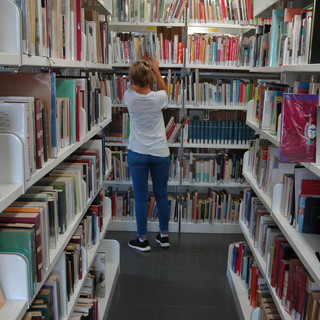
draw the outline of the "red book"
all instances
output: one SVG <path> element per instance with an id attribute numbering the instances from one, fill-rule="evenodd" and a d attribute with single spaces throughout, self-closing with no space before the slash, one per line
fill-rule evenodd
<path id="1" fill-rule="evenodd" d="M 180 64 L 184 63 L 183 62 L 183 58 L 184 44 L 183 42 L 179 42 L 178 45 L 177 63 Z"/>
<path id="2" fill-rule="evenodd" d="M 257 267 L 253 265 L 250 266 L 251 272 L 251 276 L 250 293 L 250 304 L 252 307 L 256 304 L 257 290 Z"/>
<path id="3" fill-rule="evenodd" d="M 278 237 L 275 239 L 274 248 L 274 256 L 272 272 L 271 279 L 271 286 L 274 287 L 276 286 L 277 279 L 280 261 L 281 249 L 281 244 L 288 241 L 283 237 L 281 236 L 282 237 Z"/>
<path id="4" fill-rule="evenodd" d="M 247 16 L 249 24 L 252 24 L 253 22 L 253 15 L 252 4 L 252 0 L 246 0 L 246 6 Z"/>
<path id="5" fill-rule="evenodd" d="M 238 249 L 238 253 L 236 265 L 236 271 L 237 275 L 240 275 L 242 262 L 243 247 L 243 243 L 239 243 Z"/>
<path id="6" fill-rule="evenodd" d="M 81 111 L 82 105 L 81 90 L 80 92 L 81 86 L 77 85 L 76 86 L 76 123 L 76 141 L 79 142 L 81 137 L 80 138 L 81 120 Z"/>
<path id="7" fill-rule="evenodd" d="M 292 94 L 284 93 L 283 98 L 281 124 L 280 160 L 283 162 L 315 162 L 316 144 L 316 124 L 317 108 L 319 97 L 318 95 L 304 94 Z"/>
<path id="8" fill-rule="evenodd" d="M 307 286 L 308 274 L 304 266 L 299 266 L 296 268 L 295 281 L 295 287 L 294 292 L 293 305 L 292 306 L 295 311 L 295 318 L 298 319 L 302 319 L 302 316 L 304 307 L 306 292 Z"/>
<path id="9" fill-rule="evenodd" d="M 301 195 L 320 195 L 320 180 L 302 180 L 301 185 Z"/>
<path id="10" fill-rule="evenodd" d="M 82 56 L 82 36 L 81 11 L 81 0 L 73 0 L 76 1 L 76 38 L 77 47 L 76 50 L 76 59 L 79 61 L 83 60 L 82 59 L 81 54 Z"/>
<path id="11" fill-rule="evenodd" d="M 289 277 L 288 282 L 287 295 L 285 303 L 285 309 L 290 315 L 291 313 L 293 302 L 294 297 L 295 277 L 296 269 L 300 264 L 301 266 L 301 261 L 298 259 L 291 259 L 289 265 Z"/>
<path id="12" fill-rule="evenodd" d="M 43 130 L 42 109 L 42 103 L 40 99 L 35 99 L 35 110 L 34 114 L 35 118 L 35 122 L 36 146 L 36 169 L 41 169 L 44 162 L 43 145 Z"/>
<path id="13" fill-rule="evenodd" d="M 227 12 L 226 7 L 225 0 L 220 0 L 221 4 L 222 17 L 223 19 L 227 19 Z"/>
<path id="14" fill-rule="evenodd" d="M 284 279 L 285 271 L 289 269 L 289 260 L 283 260 L 283 258 L 280 262 L 278 278 L 278 283 L 276 289 L 277 297 L 278 295 L 279 299 L 282 299 L 283 293 Z"/>

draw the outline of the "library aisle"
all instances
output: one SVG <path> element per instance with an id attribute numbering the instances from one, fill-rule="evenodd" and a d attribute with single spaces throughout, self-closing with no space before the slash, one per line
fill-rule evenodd
<path id="1" fill-rule="evenodd" d="M 207 320 L 239 320 L 236 307 L 228 281 L 226 273 L 228 247 L 231 242 L 242 240 L 242 234 L 182 234 L 174 233 L 170 234 L 171 247 L 167 249 L 160 248 L 154 241 L 156 233 L 149 233 L 149 241 L 152 248 L 150 252 L 138 252 L 128 247 L 127 242 L 136 236 L 136 232 L 115 232 L 111 231 L 107 233 L 107 237 L 119 241 L 121 250 L 120 261 L 120 272 L 111 304 L 107 320 L 134 320 L 138 319 L 157 320 L 192 320 L 196 319 Z"/>

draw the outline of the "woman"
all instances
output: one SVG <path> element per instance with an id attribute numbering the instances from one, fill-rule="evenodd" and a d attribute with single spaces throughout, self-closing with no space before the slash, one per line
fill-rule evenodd
<path id="1" fill-rule="evenodd" d="M 147 215 L 148 193 L 148 177 L 150 171 L 153 184 L 153 190 L 156 200 L 158 212 L 160 232 L 156 237 L 156 241 L 161 247 L 166 248 L 170 246 L 168 234 L 169 210 L 167 192 L 167 186 L 169 167 L 169 149 L 167 143 L 162 110 L 168 104 L 167 87 L 159 71 L 159 62 L 155 59 L 147 59 L 135 62 L 131 67 L 129 73 L 131 88 L 127 90 L 124 95 L 124 102 L 128 108 L 130 119 L 130 133 L 128 149 L 128 164 L 132 179 L 135 199 L 136 218 L 138 238 L 128 242 L 129 246 L 140 251 L 147 251 L 151 250 L 147 236 Z M 157 80 L 159 91 L 152 91 L 150 87 L 155 78 Z"/>

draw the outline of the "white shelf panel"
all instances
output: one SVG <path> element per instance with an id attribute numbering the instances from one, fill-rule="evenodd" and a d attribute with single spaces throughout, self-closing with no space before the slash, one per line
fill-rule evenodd
<path id="1" fill-rule="evenodd" d="M 18 184 L 1 184 L 0 187 L 0 212 L 4 210 L 7 207 L 20 196 L 23 194 L 23 186 Z"/>
<path id="2" fill-rule="evenodd" d="M 107 269 L 106 278 L 106 287 L 105 298 L 99 298 L 98 300 L 99 318 L 97 319 L 106 319 L 106 315 L 109 308 L 108 307 L 111 302 L 112 295 L 116 284 L 117 278 L 119 271 L 119 262 L 111 262 L 107 261 L 106 271 Z"/>
<path id="3" fill-rule="evenodd" d="M 107 13 L 112 14 L 112 1 L 106 0 L 98 0 L 99 3 L 106 9 Z"/>
<path id="4" fill-rule="evenodd" d="M 241 230 L 238 224 L 220 223 L 208 224 L 210 223 L 189 223 L 181 222 L 181 232 L 190 233 L 241 233 Z M 111 220 L 109 230 L 114 231 L 136 231 L 136 220 Z M 159 225 L 158 221 L 152 222 L 148 221 L 148 232 L 159 232 Z M 179 232 L 179 227 L 178 222 L 169 222 L 169 231 L 174 233 Z"/>
<path id="5" fill-rule="evenodd" d="M 279 66 L 281 67 L 254 67 L 250 68 L 250 72 L 254 72 L 271 73 L 279 73 L 283 72 L 283 67 Z"/>
<path id="6" fill-rule="evenodd" d="M 28 308 L 28 306 L 27 301 L 21 300 L 6 300 L 4 305 L 0 310 L 0 319 L 14 319 L 18 320 L 23 318 L 24 315 Z"/>
<path id="7" fill-rule="evenodd" d="M 119 185 L 132 186 L 133 184 L 131 180 L 120 181 L 108 180 L 104 183 L 107 185 Z M 170 186 L 178 186 L 179 184 L 179 182 L 177 181 L 169 181 L 168 184 Z M 152 181 L 148 181 L 148 185 L 152 185 Z"/>
<path id="8" fill-rule="evenodd" d="M 24 54 L 22 56 L 22 65 L 25 66 L 50 66 L 50 58 L 39 56 L 31 56 Z"/>
<path id="9" fill-rule="evenodd" d="M 270 7 L 274 5 L 274 4 L 278 2 L 278 0 L 268 0 L 266 1 L 256 1 L 254 2 L 253 13 L 254 17 L 267 17 L 271 18 L 271 14 Z"/>
<path id="10" fill-rule="evenodd" d="M 120 146 L 127 147 L 128 145 L 128 143 L 126 142 L 106 142 L 106 146 L 111 146 L 109 147 L 116 146 Z M 177 148 L 181 146 L 181 144 L 179 143 L 168 143 L 168 147 Z"/>
<path id="11" fill-rule="evenodd" d="M 206 223 L 202 223 L 182 222 L 181 225 L 181 232 L 186 233 L 223 233 L 221 234 L 228 233 L 241 233 L 241 230 L 238 224 L 232 223 L 234 224 L 228 223 L 212 223 L 214 224 Z"/>
<path id="12" fill-rule="evenodd" d="M 258 186 L 258 185 L 251 173 L 247 172 L 244 170 L 243 169 L 243 174 L 249 184 L 256 194 L 260 199 L 265 207 L 268 211 L 270 214 L 272 210 L 271 209 L 272 203 L 271 198 L 266 195 Z"/>
<path id="13" fill-rule="evenodd" d="M 320 177 L 320 164 L 314 163 L 301 163 L 301 164 L 315 174 L 319 177 Z"/>
<path id="14" fill-rule="evenodd" d="M 250 25 L 233 24 L 221 23 L 197 23 L 189 22 L 188 25 L 188 27 L 195 28 L 218 28 L 223 29 L 224 33 L 225 31 L 225 29 L 256 29 L 256 26 Z M 213 31 L 216 32 L 218 31 Z"/>
<path id="15" fill-rule="evenodd" d="M 186 68 L 195 69 L 204 69 L 221 70 L 244 70 L 249 71 L 251 67 L 247 66 L 248 67 L 240 66 L 234 66 L 216 65 L 208 65 L 192 64 L 188 64 L 187 63 Z"/>
<path id="16" fill-rule="evenodd" d="M 157 22 L 119 22 L 113 21 L 108 23 L 110 27 L 111 26 L 123 26 L 128 27 L 126 26 L 132 27 L 136 27 L 134 26 L 141 27 L 139 26 L 150 27 L 155 27 L 162 26 L 170 28 L 168 27 L 184 27 L 185 24 L 183 23 L 175 23 Z"/>
<path id="17" fill-rule="evenodd" d="M 54 58 L 50 58 L 50 66 L 53 67 L 59 67 L 76 68 L 80 68 L 85 69 L 86 67 L 86 61 L 69 60 L 63 59 Z"/>
<path id="18" fill-rule="evenodd" d="M 21 59 L 19 54 L 12 54 L 0 53 L 0 65 L 3 66 L 20 66 L 21 62 L 20 59 Z"/>
<path id="19" fill-rule="evenodd" d="M 254 309 L 250 306 L 248 296 L 248 291 L 243 285 L 239 276 L 234 273 L 230 268 L 231 267 L 227 267 L 227 275 L 231 289 L 233 293 L 234 298 L 236 302 L 238 313 L 241 319 L 243 320 L 247 320 L 251 319 L 251 315 Z"/>
<path id="20" fill-rule="evenodd" d="M 75 287 L 73 295 L 71 296 L 67 306 L 68 314 L 67 316 L 62 319 L 65 320 L 69 319 L 72 312 L 78 299 L 85 280 L 85 275 L 84 273 L 82 278 L 78 283 L 76 287 Z M 92 248 L 88 249 L 87 248 L 88 269 L 89 271 L 94 261 L 95 256 L 98 251 L 101 241 L 102 240 L 99 240 Z M 103 239 L 105 236 L 107 229 L 107 218 L 106 218 L 102 221 L 104 226 L 103 230 L 100 234 L 100 239 Z"/>
<path id="21" fill-rule="evenodd" d="M 52 170 L 60 163 L 64 160 L 69 156 L 82 145 L 89 140 L 95 135 L 101 131 L 101 129 L 111 122 L 111 118 L 107 119 L 99 125 L 94 126 L 92 129 L 85 137 L 78 142 L 62 149 L 61 150 L 57 158 L 53 159 L 49 159 L 43 166 L 42 169 L 39 169 L 34 173 L 26 184 L 27 189 L 28 188 L 34 184 Z"/>
<path id="22" fill-rule="evenodd" d="M 320 235 L 314 234 L 301 233 L 296 231 L 294 227 L 290 225 L 288 219 L 281 214 L 280 209 L 279 210 L 282 197 L 282 185 L 278 184 L 275 188 L 273 193 L 274 201 L 276 205 L 273 206 L 272 216 L 275 221 L 279 227 L 281 231 L 288 241 L 301 261 L 319 287 L 320 285 L 320 261 L 316 258 L 315 252 L 320 252 Z"/>
<path id="23" fill-rule="evenodd" d="M 194 143 L 185 143 L 184 142 L 183 147 L 188 148 L 202 148 L 219 149 L 247 149 L 249 148 L 248 144 L 212 144 Z"/>
<path id="24" fill-rule="evenodd" d="M 168 64 L 160 63 L 159 66 L 159 68 L 182 68 L 183 66 L 183 64 L 172 64 L 166 63 Z M 131 65 L 131 63 L 112 63 L 112 66 L 115 67 L 125 67 L 129 68 Z"/>
<path id="25" fill-rule="evenodd" d="M 39 291 L 42 287 L 47 278 L 50 274 L 51 273 L 53 268 L 59 259 L 61 254 L 70 240 L 79 224 L 92 202 L 99 192 L 102 186 L 101 185 L 98 189 L 97 193 L 91 198 L 87 201 L 87 204 L 84 210 L 79 214 L 77 214 L 74 220 L 68 228 L 64 234 L 59 234 L 58 242 L 57 244 L 57 248 L 55 249 L 51 249 L 50 252 L 50 264 L 48 268 L 44 273 L 43 278 L 41 282 L 37 284 L 36 290 L 34 295 L 31 300 L 33 300 Z"/>
<path id="26" fill-rule="evenodd" d="M 135 220 L 111 220 L 108 230 L 113 231 L 136 231 L 137 229 Z M 152 222 L 148 221 L 147 226 L 149 232 L 159 232 L 159 225 L 158 221 L 154 222 Z M 169 222 L 169 232 L 178 232 L 178 223 L 176 222 Z"/>
<path id="27" fill-rule="evenodd" d="M 231 188 L 243 188 L 248 187 L 248 184 L 244 183 L 226 182 L 219 182 L 221 183 L 213 182 L 193 182 L 183 181 L 182 184 L 182 186 L 199 187 L 212 187 Z"/>
<path id="28" fill-rule="evenodd" d="M 283 320 L 291 320 L 291 316 L 285 311 L 281 303 L 281 301 L 277 296 L 275 290 L 271 285 L 269 280 L 266 275 L 266 263 L 254 246 L 253 241 L 250 236 L 247 228 L 242 221 L 239 221 L 239 224 L 245 237 L 248 244 L 256 261 L 261 272 L 265 279 L 268 286 L 273 299 L 276 306 L 280 315 Z"/>
<path id="29" fill-rule="evenodd" d="M 215 110 L 223 110 L 242 111 L 247 111 L 247 107 L 245 106 L 238 106 L 220 105 L 214 106 L 204 105 L 200 105 L 188 104 L 183 108 L 188 109 L 196 109 Z M 182 109 L 182 105 L 170 104 L 167 107 L 167 108 L 172 109 Z M 122 104 L 112 104 L 112 107 L 115 108 L 126 107 L 126 105 Z"/>
<path id="30" fill-rule="evenodd" d="M 263 130 L 259 128 L 257 124 L 252 121 L 248 120 L 246 120 L 246 124 L 258 133 L 259 133 L 260 137 L 264 139 L 266 139 L 278 147 L 280 143 L 278 140 L 278 138 L 277 133 L 273 132 L 269 130 Z"/>
<path id="31" fill-rule="evenodd" d="M 320 64 L 308 64 L 304 65 L 289 65 L 283 66 L 283 71 L 286 72 L 319 72 L 320 70 Z"/>
<path id="32" fill-rule="evenodd" d="M 86 64 L 86 68 L 89 69 L 100 69 L 107 70 L 112 69 L 112 65 L 110 64 L 104 64 L 100 63 L 92 62 L 87 61 Z"/>
<path id="33" fill-rule="evenodd" d="M 240 106 L 222 105 L 213 106 L 207 105 L 185 105 L 185 109 L 197 109 L 214 110 L 224 110 L 241 111 L 247 111 L 247 107 L 245 106 Z M 170 107 L 169 105 L 168 107 Z"/>

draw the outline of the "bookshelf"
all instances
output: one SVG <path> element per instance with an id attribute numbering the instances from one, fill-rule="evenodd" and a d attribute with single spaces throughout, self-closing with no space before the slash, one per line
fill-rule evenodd
<path id="1" fill-rule="evenodd" d="M 84 28 L 82 35 L 83 54 L 81 59 L 66 59 L 33 54 L 25 54 L 23 50 L 23 40 L 21 34 L 23 30 L 22 12 L 13 1 L 3 0 L 0 4 L 0 65 L 2 69 L 2 73 L 15 71 L 20 73 L 29 72 L 37 73 L 43 68 L 55 71 L 63 69 L 64 76 L 79 76 L 81 72 L 92 72 L 110 69 L 112 65 L 105 63 L 94 62 L 86 59 L 86 51 L 87 41 Z M 34 294 L 30 297 L 29 286 L 29 267 L 25 259 L 16 254 L 0 254 L 0 283 L 6 297 L 5 304 L 0 310 L 0 318 L 8 320 L 21 320 L 23 316 L 50 274 L 58 264 L 66 264 L 62 261 L 64 251 L 83 217 L 97 195 L 111 171 L 111 168 L 107 168 L 105 176 L 101 178 L 97 192 L 89 198 L 85 205 L 68 227 L 65 233 L 59 235 L 56 247 L 48 252 L 49 264 L 42 274 L 42 280 L 36 284 Z M 65 160 L 96 135 L 112 121 L 111 114 L 111 105 L 106 105 L 106 100 L 101 100 L 101 109 L 108 114 L 103 121 L 97 121 L 88 132 L 79 133 L 80 137 L 78 141 L 66 147 L 62 148 L 55 158 L 50 158 L 38 169 L 33 173 L 27 182 L 24 176 L 24 162 L 23 143 L 14 134 L 0 133 L 0 140 L 1 151 L 0 156 L 1 167 L 0 172 L 0 212 L 6 208 Z M 100 240 L 88 251 L 87 268 L 83 274 L 83 280 L 94 260 L 97 252 L 105 252 L 108 257 L 106 264 L 107 280 L 105 298 L 101 299 L 99 319 L 103 319 L 107 314 L 119 271 L 120 253 L 119 243 L 113 240 L 103 240 L 109 227 L 111 215 L 111 206 L 110 199 L 105 198 L 106 216 L 103 221 L 104 228 L 100 234 Z M 69 319 L 80 293 L 84 280 L 78 282 L 78 285 L 67 306 L 68 311 L 64 319 Z M 101 5 L 96 7 L 104 15 L 111 13 L 110 1 L 100 0 Z M 82 125 L 87 126 L 86 114 L 80 120 Z M 106 157 L 110 156 L 106 150 Z"/>
<path id="2" fill-rule="evenodd" d="M 276 306 L 280 315 L 283 320 L 289 320 L 292 318 L 291 317 L 284 309 L 279 298 L 277 296 L 274 288 L 271 286 L 270 281 L 266 274 L 266 263 L 265 261 L 258 252 L 254 245 L 250 235 L 249 234 L 248 229 L 241 220 L 240 222 L 239 220 L 239 224 L 242 231 L 248 244 L 260 270 L 266 281 L 270 292 Z"/>
<path id="3" fill-rule="evenodd" d="M 240 277 L 235 274 L 228 265 L 227 270 L 227 276 L 236 304 L 238 312 L 238 314 L 241 320 L 251 319 L 251 314 L 252 316 L 253 309 L 250 305 L 247 296 L 248 295 L 247 291 L 241 281 Z"/>

